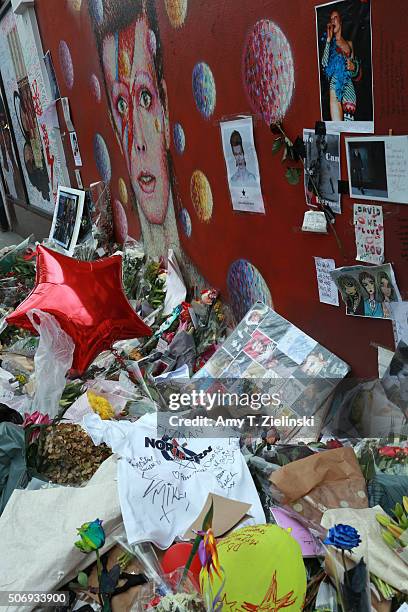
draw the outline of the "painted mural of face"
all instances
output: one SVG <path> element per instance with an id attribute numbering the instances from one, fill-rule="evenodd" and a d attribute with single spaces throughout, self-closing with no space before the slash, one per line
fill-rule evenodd
<path id="1" fill-rule="evenodd" d="M 138 202 L 146 218 L 150 223 L 159 225 L 163 224 L 167 214 L 170 186 L 167 152 L 170 139 L 166 87 L 164 79 L 161 84 L 166 100 L 164 105 L 160 97 L 154 60 L 156 45 L 154 33 L 149 29 L 147 19 L 142 17 L 117 35 L 108 35 L 103 41 L 103 66 L 115 128 L 124 153 L 132 185 Z"/>

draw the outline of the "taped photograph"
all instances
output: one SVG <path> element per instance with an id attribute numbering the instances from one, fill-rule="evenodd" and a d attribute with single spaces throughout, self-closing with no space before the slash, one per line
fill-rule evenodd
<path id="1" fill-rule="evenodd" d="M 321 112 L 322 119 L 331 131 L 374 133 L 374 116 L 372 56 L 371 0 L 342 0 L 316 6 L 316 20 L 317 42 L 320 88 Z"/>

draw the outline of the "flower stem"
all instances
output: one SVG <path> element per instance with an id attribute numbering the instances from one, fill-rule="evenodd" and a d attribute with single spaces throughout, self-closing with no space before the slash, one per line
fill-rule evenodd
<path id="1" fill-rule="evenodd" d="M 101 583 L 102 569 L 102 565 L 99 553 L 99 552 L 98 548 L 95 552 L 96 552 L 97 573 L 98 579 L 98 597 L 102 610 L 103 608 L 103 600 L 101 590 Z"/>

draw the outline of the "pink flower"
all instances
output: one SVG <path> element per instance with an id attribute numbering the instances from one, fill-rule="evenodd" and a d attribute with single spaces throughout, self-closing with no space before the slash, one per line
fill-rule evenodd
<path id="1" fill-rule="evenodd" d="M 45 415 L 38 411 L 31 414 L 27 413 L 24 414 L 23 428 L 38 425 L 48 425 L 52 423 L 52 422 L 48 414 Z M 40 433 L 40 428 L 32 431 L 29 441 L 31 443 L 35 441 L 39 437 Z"/>
<path id="2" fill-rule="evenodd" d="M 334 449 L 343 447 L 342 443 L 336 439 L 330 439 L 326 444 L 326 448 L 329 449 Z"/>
<path id="3" fill-rule="evenodd" d="M 380 456 L 384 456 L 394 458 L 401 450 L 399 447 L 385 446 L 384 447 L 379 449 L 379 452 L 378 450 Z"/>

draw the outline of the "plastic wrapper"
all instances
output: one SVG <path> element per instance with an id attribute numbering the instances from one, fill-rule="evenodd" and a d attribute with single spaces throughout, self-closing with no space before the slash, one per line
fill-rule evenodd
<path id="1" fill-rule="evenodd" d="M 182 579 L 184 568 L 180 568 L 173 572 L 164 576 L 166 583 L 169 587 L 169 591 L 163 595 L 153 583 L 148 584 L 141 587 L 141 593 L 139 603 L 146 612 L 206 612 L 207 608 L 191 573 L 189 572 L 185 578 Z"/>
<path id="2" fill-rule="evenodd" d="M 334 437 L 354 439 L 388 437 L 392 432 L 400 434 L 406 430 L 405 417 L 400 407 L 392 398 L 385 388 L 384 381 L 376 380 L 360 382 L 351 379 L 343 382 L 337 391 L 331 403 L 330 413 L 325 422 L 323 433 Z"/>
<path id="3" fill-rule="evenodd" d="M 323 580 L 320 585 L 317 596 L 314 610 L 317 612 L 338 612 L 337 595 L 336 590 L 330 582 Z"/>
<path id="4" fill-rule="evenodd" d="M 370 578 L 368 564 L 368 553 L 367 538 L 363 533 L 362 536 L 362 543 L 359 547 L 360 551 L 357 559 L 352 551 L 341 551 L 331 546 L 326 547 L 326 569 L 333 578 L 343 610 L 349 612 L 371 612 L 371 599 Z"/>
<path id="5" fill-rule="evenodd" d="M 92 224 L 92 233 L 98 244 L 97 255 L 102 256 L 109 254 L 111 246 L 113 242 L 113 216 L 109 186 L 100 181 L 90 185 L 90 193 L 91 199 L 90 208 L 90 212 Z"/>
<path id="6" fill-rule="evenodd" d="M 401 341 L 398 344 L 396 351 L 386 372 L 382 379 L 382 383 L 388 398 L 400 408 L 405 417 L 408 417 L 408 345 Z"/>
<path id="7" fill-rule="evenodd" d="M 50 314 L 34 309 L 28 315 L 33 326 L 40 335 L 39 345 L 34 358 L 36 388 L 31 412 L 39 411 L 44 414 L 48 414 L 52 418 L 57 416 L 59 409 L 59 402 L 66 384 L 66 376 L 72 364 L 75 345 L 70 336 L 63 331 L 55 318 Z"/>
<path id="8" fill-rule="evenodd" d="M 28 357 L 34 357 L 36 351 L 38 347 L 39 341 L 39 337 L 30 336 L 16 341 L 11 346 L 7 347 L 6 352 L 9 353 L 22 355 Z"/>
<path id="9" fill-rule="evenodd" d="M 0 251 L 0 273 L 3 274 L 7 273 L 11 270 L 17 259 L 17 258 L 25 253 L 30 243 L 34 238 L 32 234 L 23 241 L 17 245 L 6 247 Z"/>

